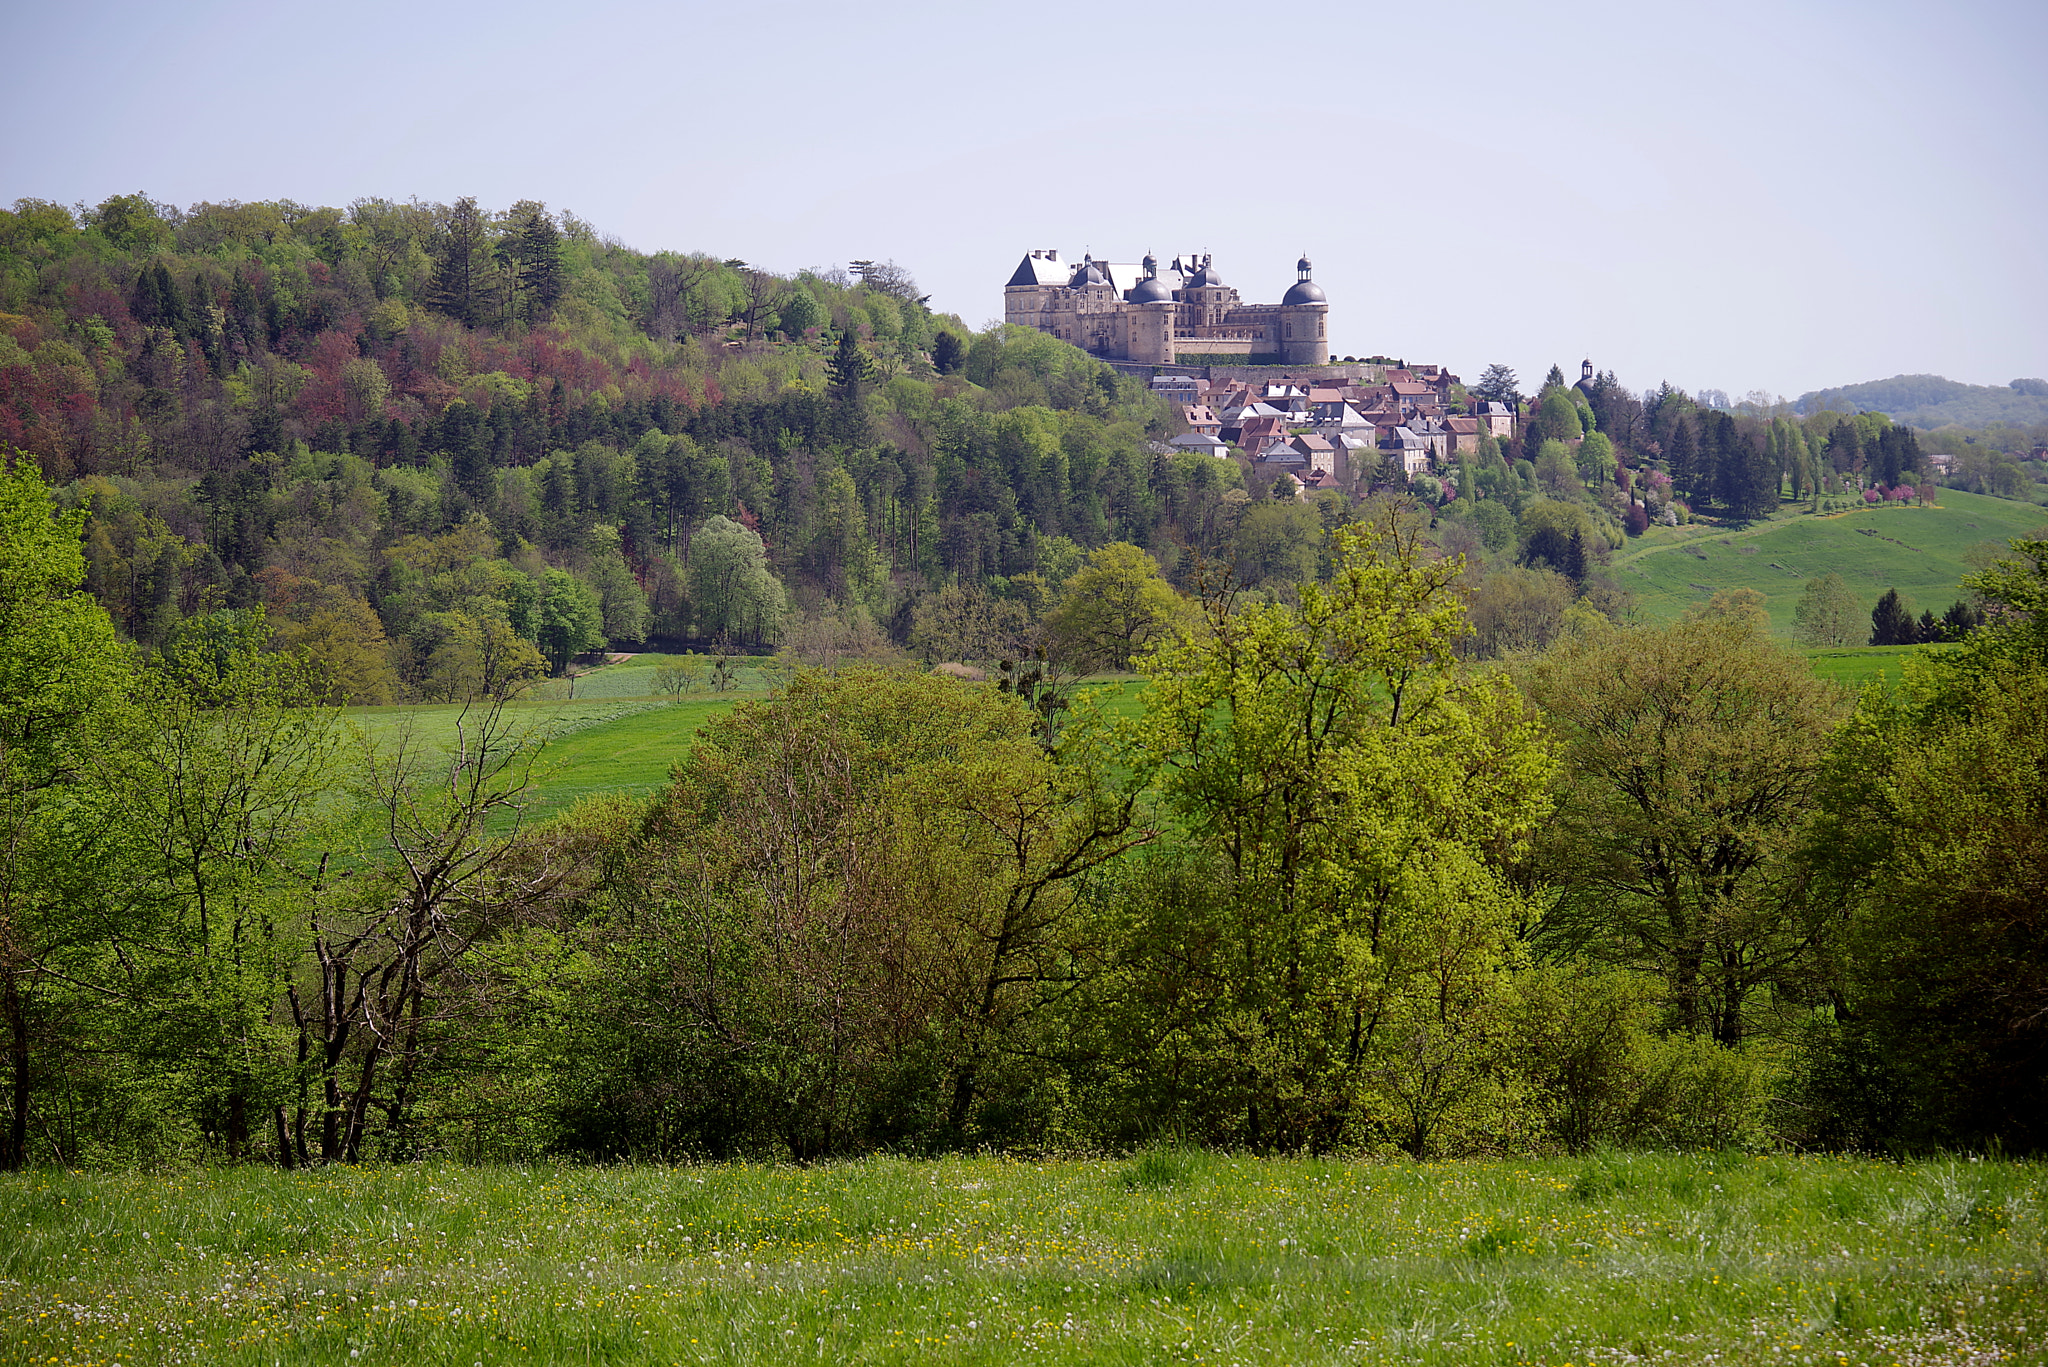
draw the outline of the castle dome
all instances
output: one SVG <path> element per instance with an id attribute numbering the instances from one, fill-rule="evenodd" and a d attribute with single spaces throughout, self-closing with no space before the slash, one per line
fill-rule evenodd
<path id="1" fill-rule="evenodd" d="M 1297 263 L 1298 280 L 1289 290 L 1280 302 L 1284 305 L 1327 304 L 1326 294 L 1311 280 L 1312 265 L 1305 252 Z"/>
<path id="2" fill-rule="evenodd" d="M 1091 260 L 1076 271 L 1071 281 L 1071 287 L 1086 287 L 1107 285 L 1108 281 L 1100 270 Z"/>
<path id="3" fill-rule="evenodd" d="M 1128 297 L 1130 304 L 1147 304 L 1157 302 L 1172 302 L 1172 290 L 1154 274 L 1149 276 L 1132 289 Z"/>
<path id="4" fill-rule="evenodd" d="M 1221 287 L 1224 283 L 1206 255 L 1200 266 L 1188 281 L 1188 286 L 1192 288 L 1213 287 Z"/>

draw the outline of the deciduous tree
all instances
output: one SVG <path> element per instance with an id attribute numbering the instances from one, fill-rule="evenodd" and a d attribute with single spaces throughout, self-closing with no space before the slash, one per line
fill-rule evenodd
<path id="1" fill-rule="evenodd" d="M 0 1022 L 5 1026 L 9 1105 L 4 1134 L 0 1134 L 0 1168 L 17 1169 L 27 1161 L 36 1081 L 58 1073 L 44 1049 L 57 1043 L 53 1010 L 72 982 L 104 969 L 103 949 L 114 905 L 101 899 L 96 881 L 107 872 L 120 829 L 118 805 L 94 778 L 101 752 L 124 744 L 128 729 L 120 712 L 130 665 L 104 609 L 78 589 L 86 571 L 79 539 L 86 511 L 57 515 L 34 462 L 17 454 L 0 471 Z"/>
<path id="2" fill-rule="evenodd" d="M 1831 572 L 1807 582 L 1794 612 L 1796 634 L 1802 644 L 1817 647 L 1838 647 L 1852 644 L 1862 635 L 1859 606 L 1839 574 Z"/>
<path id="3" fill-rule="evenodd" d="M 1157 562 L 1138 546 L 1117 542 L 1092 552 L 1085 567 L 1068 579 L 1059 602 L 1047 619 L 1047 648 L 1065 659 L 1090 662 L 1097 668 L 1126 669 L 1140 652 L 1166 638 L 1186 613 L 1180 599 L 1159 575 Z"/>
<path id="4" fill-rule="evenodd" d="M 1801 824 L 1815 800 L 1831 733 L 1844 708 L 1839 689 L 1814 677 L 1803 658 L 1772 646 L 1745 620 L 1714 618 L 1666 628 L 1643 628 L 1569 638 L 1536 663 L 1526 685 L 1564 744 L 1556 813 L 1539 841 L 1538 865 L 1561 892 L 1542 934 L 1555 950 L 1656 974 L 1673 1026 L 1735 1045 L 1756 1027 L 1759 998 L 1777 986 L 1797 990 L 1830 924 L 1824 909 L 1807 901 L 1794 859 Z"/>
<path id="5" fill-rule="evenodd" d="M 565 570 L 550 569 L 542 577 L 536 637 L 538 646 L 546 657 L 552 673 L 563 674 L 574 656 L 605 645 L 602 609 L 594 593 L 577 577 Z"/>
<path id="6" fill-rule="evenodd" d="M 1504 977 L 1516 954 L 1513 926 L 1532 913 L 1497 874 L 1488 854 L 1514 848 L 1543 811 L 1550 764 L 1535 723 L 1504 678 L 1465 676 L 1451 658 L 1464 618 L 1457 563 L 1430 558 L 1413 514 L 1389 504 L 1335 533 L 1335 572 L 1328 585 L 1302 584 L 1299 608 L 1210 599 L 1202 630 L 1179 637 L 1144 659 L 1150 683 L 1141 750 L 1196 854 L 1185 893 L 1152 905 L 1156 976 L 1136 990 L 1176 1002 L 1146 1046 L 1154 1057 L 1181 1057 L 1184 1085 L 1202 1089 L 1207 1134 L 1258 1147 L 1290 1148 L 1386 1136 L 1427 1155 L 1453 1124 L 1475 1134 L 1503 1121 L 1513 1087 L 1502 1070 Z"/>

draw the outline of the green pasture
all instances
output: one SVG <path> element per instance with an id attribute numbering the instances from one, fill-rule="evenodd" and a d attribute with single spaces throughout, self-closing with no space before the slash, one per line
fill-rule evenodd
<path id="1" fill-rule="evenodd" d="M 589 796 L 611 793 L 642 797 L 667 783 L 671 767 L 685 755 L 699 727 L 745 699 L 765 695 L 765 685 L 721 694 L 696 693 L 673 698 L 615 691 L 644 681 L 653 665 L 636 670 L 615 664 L 578 680 L 577 698 L 570 700 L 529 699 L 509 706 L 512 723 L 540 745 L 535 770 L 536 800 L 526 809 L 529 817 L 554 814 Z M 350 710 L 347 720 L 365 742 L 387 750 L 409 733 L 418 744 L 442 748 L 453 745 L 460 727 L 476 725 L 478 713 L 457 705 L 420 706 Z M 1817 674 L 1855 690 L 1878 680 L 1899 681 L 1904 658 L 1928 647 L 1855 647 L 1805 652 Z M 1135 718 L 1142 712 L 1143 679 L 1124 677 L 1090 682 L 1083 687 L 1113 717 Z M 605 678 L 613 691 L 585 690 Z"/>
<path id="2" fill-rule="evenodd" d="M 667 783 L 671 767 L 685 755 L 699 727 L 746 699 L 765 695 L 766 679 L 744 676 L 747 687 L 722 694 L 695 693 L 676 698 L 622 690 L 649 683 L 654 665 L 630 669 L 629 663 L 611 665 L 577 680 L 576 699 L 528 698 L 508 705 L 512 727 L 540 745 L 534 772 L 537 800 L 526 809 L 529 816 L 548 816 L 592 795 L 611 792 L 641 797 Z M 479 709 L 434 704 L 400 707 L 351 709 L 345 716 L 361 741 L 386 752 L 407 738 L 434 751 L 452 747 L 462 728 L 477 725 Z M 1085 685 L 1090 692 L 1107 694 L 1107 710 L 1113 715 L 1137 715 L 1142 681 L 1126 679 Z M 602 679 L 605 690 L 590 687 Z"/>
<path id="3" fill-rule="evenodd" d="M 1938 616 L 1961 595 L 1960 580 L 1971 571 L 1963 556 L 1972 546 L 2037 533 L 2048 519 L 2037 505 L 1943 489 L 1935 507 L 1888 506 L 1815 515 L 1788 507 L 1772 520 L 1730 530 L 1702 525 L 1653 529 L 1612 557 L 1612 572 L 1650 620 L 1674 620 L 1721 589 L 1752 588 L 1764 594 L 1774 633 L 1790 637 L 1796 604 L 1806 581 L 1831 571 L 1841 575 L 1851 592 L 1870 607 L 1893 586 L 1913 601 L 1916 612 L 1931 609 Z"/>
<path id="4" fill-rule="evenodd" d="M 771 1364 L 1484 1364 L 1761 1363 L 1845 1367 L 2048 1362 L 2048 1198 L 2040 1165 L 1946 1160 L 1914 1163 L 1794 1156 L 1633 1154 L 1506 1163 L 1263 1159 L 1161 1149 L 1126 1160 L 881 1159 L 808 1167 L 358 1167 L 291 1173 L 252 1167 L 85 1174 L 50 1170 L 0 1177 L 0 1362 L 15 1364 Z"/>
<path id="5" fill-rule="evenodd" d="M 1903 676 L 1903 663 L 1906 658 L 1924 652 L 1945 649 L 1938 646 L 1874 647 L 1863 646 L 1835 649 L 1817 649 L 1804 652 L 1817 676 L 1856 690 L 1880 680 L 1896 684 Z"/>

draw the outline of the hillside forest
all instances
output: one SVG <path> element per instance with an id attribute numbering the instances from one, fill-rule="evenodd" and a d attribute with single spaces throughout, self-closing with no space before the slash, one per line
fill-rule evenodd
<path id="1" fill-rule="evenodd" d="M 653 1158 L 1120 1147 L 1163 1133 L 1260 1151 L 1548 1152 L 1617 1144 L 2038 1148 L 2048 1136 L 2042 810 L 2048 753 L 2048 542 L 2017 538 L 1971 577 L 1938 651 L 1859 700 L 1816 678 L 1736 592 L 1661 626 L 1637 623 L 1604 562 L 1653 521 L 1765 518 L 1782 504 L 1926 498 L 1928 459 L 1914 432 L 1876 415 L 1725 413 L 1680 393 L 1545 381 L 1512 442 L 1484 443 L 1444 478 L 1362 478 L 1311 502 L 1228 461 L 1163 452 L 1175 414 L 1138 384 L 1049 337 L 931 315 L 907 272 L 885 261 L 785 279 L 732 260 L 632 252 L 542 205 L 163 206 L 129 195 L 81 213 L 23 200 L 0 224 L 0 419 L 14 448 L 0 492 L 0 958 L 9 1166 L 210 1151 L 293 1166 L 382 1156 Z M 539 746 L 510 700 L 586 652 L 662 638 L 781 654 L 783 685 L 706 725 L 653 798 L 599 797 L 547 821 L 529 815 Z M 366 740 L 343 706 L 425 700 L 461 705 L 453 741 Z M 1137 673 L 1133 695 L 1076 684 L 1103 668 Z M 1514 392 L 1495 366 L 1471 393 Z"/>
<path id="2" fill-rule="evenodd" d="M 273 643 L 313 659 L 332 701 L 371 704 L 457 698 L 487 656 L 499 673 L 562 673 L 579 653 L 658 640 L 764 653 L 781 644 L 811 662 L 851 655 L 994 660 L 1028 649 L 1084 557 L 1114 542 L 1142 547 L 1181 592 L 1216 574 L 1275 596 L 1331 569 L 1324 542 L 1367 489 L 1408 483 L 1368 467 L 1312 503 L 1232 462 L 1167 452 L 1177 413 L 1138 384 L 1048 336 L 932 315 L 908 272 L 886 261 L 784 278 L 732 259 L 633 251 L 532 201 L 493 214 L 476 206 L 361 201 L 341 211 L 282 202 L 171 208 L 131 194 L 83 211 L 26 199 L 0 214 L 0 442 L 33 455 L 64 506 L 86 511 L 87 586 L 130 640 L 160 648 L 185 620 L 261 607 Z M 1417 476 L 1410 491 L 1438 511 L 1436 541 L 1466 556 L 1481 595 L 1472 652 L 1549 639 L 1570 601 L 1619 617 L 1629 601 L 1603 569 L 1607 556 L 1653 522 L 1763 515 L 1788 499 L 1908 498 L 1932 478 L 1915 433 L 1877 414 L 1719 412 L 1668 386 L 1637 396 L 1604 375 L 1582 390 L 1553 373 L 1527 404 L 1498 366 L 1473 391 L 1527 407 L 1515 437 L 1463 455 L 1446 477 Z M 1960 469 L 1965 486 L 2014 496 L 2027 486 L 2015 467 Z"/>

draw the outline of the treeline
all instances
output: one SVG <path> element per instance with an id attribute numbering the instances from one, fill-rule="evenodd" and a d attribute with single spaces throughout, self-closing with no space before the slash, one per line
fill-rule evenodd
<path id="1" fill-rule="evenodd" d="M 267 650 L 261 615 L 224 608 L 186 620 L 153 652 L 123 642 L 84 581 L 84 514 L 57 510 L 28 461 L 1 481 L 0 898 L 8 1162 L 120 1160 L 201 1151 L 291 1165 L 415 1156 L 640 1158 L 1108 1148 L 1163 1134 L 1259 1150 L 1533 1153 L 1616 1144 L 2039 1148 L 2048 1138 L 2047 890 L 2048 542 L 2025 541 L 1968 584 L 1992 609 L 1986 625 L 1855 705 L 1730 609 L 1665 628 L 1619 628 L 1593 613 L 1506 667 L 1467 665 L 1464 567 L 1432 549 L 1413 504 L 1381 498 L 1326 539 L 1329 572 L 1284 598 L 1217 583 L 1191 599 L 1174 593 L 1141 548 L 1114 543 L 1091 554 L 1054 618 L 1132 654 L 1148 681 L 1135 716 L 1096 706 L 1045 661 L 1012 661 L 986 684 L 914 669 L 813 671 L 709 724 L 651 800 L 596 799 L 550 822 L 526 821 L 534 747 L 495 697 L 477 696 L 451 745 L 352 746 L 295 654 Z"/>

